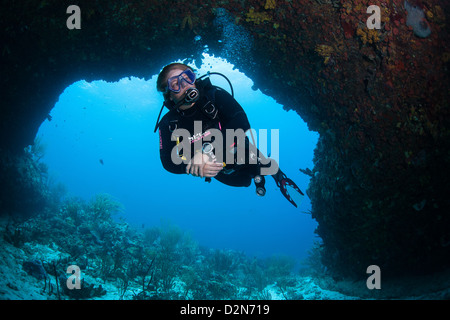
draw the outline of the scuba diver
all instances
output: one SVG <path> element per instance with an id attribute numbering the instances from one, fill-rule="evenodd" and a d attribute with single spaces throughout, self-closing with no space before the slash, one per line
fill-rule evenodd
<path id="1" fill-rule="evenodd" d="M 164 101 L 160 111 L 154 132 L 159 128 L 160 148 L 160 156 L 163 167 L 168 171 L 175 174 L 186 174 L 203 178 L 209 183 L 212 177 L 224 184 L 236 187 L 249 187 L 253 179 L 257 195 L 264 196 L 266 192 L 265 187 L 265 175 L 271 175 L 287 200 L 297 208 L 297 204 L 291 196 L 295 194 L 295 199 L 301 198 L 303 194 L 296 184 L 283 173 L 274 159 L 267 158 L 257 149 L 252 135 L 253 144 L 245 134 L 251 128 L 246 114 L 240 105 L 234 98 L 233 88 L 230 81 L 223 74 L 212 72 L 197 78 L 192 68 L 182 63 L 173 63 L 164 67 L 157 78 L 157 90 L 163 93 Z M 229 83 L 231 90 L 231 94 L 219 87 L 212 85 L 209 78 L 210 74 L 217 74 L 223 76 Z M 229 140 L 222 143 L 222 138 L 218 140 L 218 132 L 224 138 L 230 129 L 245 133 L 241 135 L 232 135 Z M 170 109 L 159 122 L 164 107 Z"/>

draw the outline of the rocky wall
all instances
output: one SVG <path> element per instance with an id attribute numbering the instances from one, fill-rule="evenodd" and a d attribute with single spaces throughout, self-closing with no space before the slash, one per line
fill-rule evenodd
<path id="1" fill-rule="evenodd" d="M 449 170 L 449 104 L 448 71 L 450 59 L 448 21 L 449 3 L 443 0 L 411 0 L 409 5 L 402 0 L 350 0 L 299 0 L 135 1 L 115 0 L 53 1 L 47 0 L 3 1 L 0 15 L 2 50 L 0 149 L 18 153 L 31 143 L 41 123 L 47 118 L 58 97 L 67 86 L 81 79 L 114 81 L 126 76 L 151 77 L 166 64 L 179 58 L 198 59 L 204 50 L 227 59 L 254 80 L 256 86 L 289 109 L 294 109 L 321 137 L 315 153 L 313 175 L 308 191 L 312 204 L 312 216 L 319 222 L 318 233 L 323 240 L 322 256 L 325 264 L 338 275 L 363 276 L 368 265 L 377 264 L 388 274 L 429 271 L 450 265 Z M 74 3 L 81 9 L 81 29 L 68 29 L 66 9 Z M 370 15 L 366 11 L 371 4 L 380 6 L 381 29 L 369 29 L 366 24 Z"/>

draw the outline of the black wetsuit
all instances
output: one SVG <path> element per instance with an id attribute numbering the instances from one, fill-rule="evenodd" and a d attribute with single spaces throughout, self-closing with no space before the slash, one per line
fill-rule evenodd
<path id="1" fill-rule="evenodd" d="M 223 160 L 225 162 L 226 152 L 230 152 L 230 147 L 234 141 L 225 141 L 226 133 L 226 129 L 242 129 L 244 132 L 251 128 L 246 115 L 243 109 L 235 99 L 226 91 L 219 88 L 215 91 L 213 102 L 218 111 L 217 117 L 213 119 L 205 113 L 202 109 L 211 100 L 204 92 L 200 91 L 200 99 L 190 108 L 184 111 L 170 110 L 161 120 L 159 125 L 160 145 L 160 155 L 161 161 L 165 169 L 170 172 L 176 174 L 185 174 L 189 159 L 177 164 L 172 161 L 172 151 L 177 149 L 177 143 L 182 144 L 186 148 L 186 141 L 176 141 L 176 138 L 172 139 L 175 129 L 185 129 L 189 131 L 192 157 L 198 150 L 194 150 L 194 146 L 193 141 L 203 137 L 211 128 L 220 129 L 223 134 Z M 225 168 L 214 178 L 223 183 L 232 186 L 239 186 L 246 187 L 250 186 L 253 177 L 259 173 L 259 166 L 254 162 L 248 161 L 249 153 L 248 140 L 246 137 L 246 160 L 244 164 L 229 164 L 227 161 Z M 201 132 L 194 132 L 194 121 L 202 121 L 202 125 Z"/>

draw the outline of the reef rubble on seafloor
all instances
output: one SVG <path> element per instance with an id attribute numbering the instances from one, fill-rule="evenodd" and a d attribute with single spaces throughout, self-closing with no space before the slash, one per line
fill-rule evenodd
<path id="1" fill-rule="evenodd" d="M 0 220 L 3 236 L 0 241 L 0 300 L 66 300 L 70 299 L 119 300 L 148 300 L 173 299 L 177 300 L 228 299 L 262 299 L 267 300 L 302 299 L 358 299 L 353 296 L 321 288 L 310 274 L 301 276 L 293 272 L 294 261 L 288 257 L 273 257 L 266 259 L 249 258 L 240 252 L 199 247 L 191 238 L 177 227 L 171 226 L 150 228 L 143 231 L 132 230 L 126 223 L 104 219 L 100 222 L 99 217 L 88 218 L 89 213 L 73 199 L 55 215 L 37 216 L 17 224 L 6 217 Z M 80 288 L 69 289 L 67 281 L 74 274 L 67 269 L 74 265 L 80 268 Z"/>
<path id="2" fill-rule="evenodd" d="M 0 218 L 0 225 L 3 235 L 0 241 L 0 300 L 205 300 L 216 299 L 251 300 L 344 300 L 367 299 L 449 299 L 450 294 L 448 273 L 422 278 L 408 278 L 384 281 L 381 290 L 368 290 L 366 281 L 336 280 L 326 273 L 326 268 L 319 263 L 318 254 L 319 246 L 315 246 L 300 270 L 294 272 L 295 261 L 289 257 L 251 258 L 240 252 L 199 247 L 191 237 L 177 227 L 170 225 L 149 228 L 144 230 L 135 230 L 125 223 L 114 221 L 110 215 L 117 207 L 109 196 L 101 195 L 87 203 L 75 198 L 66 201 L 57 213 L 38 215 L 20 222 L 6 217 Z M 75 266 L 79 269 L 80 288 L 69 288 L 68 279 L 74 275 L 68 266 Z M 69 282 L 75 284 L 75 279 Z"/>

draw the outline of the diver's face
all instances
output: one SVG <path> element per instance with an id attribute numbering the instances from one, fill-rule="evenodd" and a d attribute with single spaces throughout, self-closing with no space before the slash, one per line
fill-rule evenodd
<path id="1" fill-rule="evenodd" d="M 190 84 L 186 81 L 180 81 L 181 90 L 177 93 L 172 91 L 170 91 L 170 99 L 176 103 L 177 103 L 184 98 L 186 90 L 190 88 L 195 88 L 195 83 L 191 84 Z M 173 68 L 168 74 L 166 81 L 171 78 L 177 76 L 179 76 L 184 70 L 177 68 Z"/>

